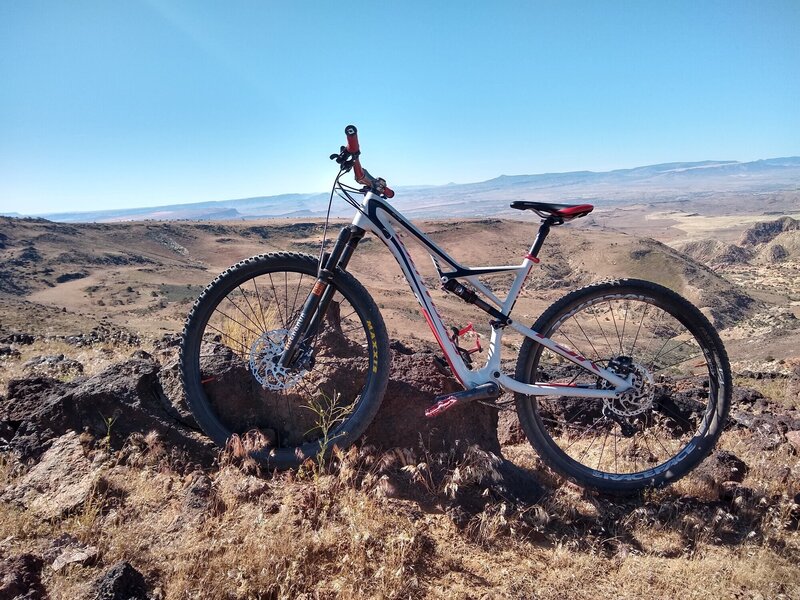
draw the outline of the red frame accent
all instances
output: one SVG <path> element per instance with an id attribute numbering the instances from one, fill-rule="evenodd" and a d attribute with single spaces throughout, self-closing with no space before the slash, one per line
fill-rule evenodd
<path id="1" fill-rule="evenodd" d="M 526 258 L 537 264 L 540 263 L 540 259 L 537 257 L 530 255 L 532 254 L 528 254 L 524 257 Z"/>
<path id="2" fill-rule="evenodd" d="M 465 350 L 469 355 L 482 350 L 480 342 L 480 337 L 478 333 L 474 329 L 473 323 L 470 322 L 463 328 L 458 331 L 457 337 L 460 337 L 471 331 L 475 334 L 475 341 L 476 345 L 473 349 Z M 453 340 L 453 341 L 455 345 L 455 340 Z"/>

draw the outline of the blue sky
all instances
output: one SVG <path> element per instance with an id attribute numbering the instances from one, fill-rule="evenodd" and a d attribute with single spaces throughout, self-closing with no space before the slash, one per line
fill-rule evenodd
<path id="1" fill-rule="evenodd" d="M 681 160 L 728 159 L 743 160 L 800 154 L 800 1 L 744 2 L 445 2 L 325 2 L 106 0 L 0 0 L 0 210 L 29 214 L 180 203 L 328 189 L 335 170 L 327 156 L 343 142 L 343 127 L 352 122 L 359 127 L 365 166 L 394 186 L 479 181 L 500 175 L 588 169 L 599 170 Z"/>

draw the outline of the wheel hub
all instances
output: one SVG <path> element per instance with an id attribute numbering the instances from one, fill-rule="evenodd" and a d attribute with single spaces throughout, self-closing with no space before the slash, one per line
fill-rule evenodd
<path id="1" fill-rule="evenodd" d="M 249 364 L 250 370 L 255 379 L 266 389 L 273 390 L 285 390 L 294 387 L 308 371 L 304 369 L 298 370 L 289 369 L 280 365 L 279 360 L 283 352 L 288 334 L 286 329 L 277 329 L 263 333 L 253 344 L 250 351 Z"/>

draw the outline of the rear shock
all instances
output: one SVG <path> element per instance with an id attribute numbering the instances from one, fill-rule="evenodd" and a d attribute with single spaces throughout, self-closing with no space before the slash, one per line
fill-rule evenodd
<path id="1" fill-rule="evenodd" d="M 475 305 L 495 318 L 502 325 L 508 325 L 511 321 L 509 316 L 503 313 L 479 297 L 476 292 L 460 283 L 455 279 L 450 279 L 442 285 L 446 291 L 453 293 L 469 304 Z"/>

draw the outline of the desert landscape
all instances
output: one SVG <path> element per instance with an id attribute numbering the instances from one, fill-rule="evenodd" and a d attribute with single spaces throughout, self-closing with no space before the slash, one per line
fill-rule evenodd
<path id="1" fill-rule="evenodd" d="M 496 428 L 497 453 L 479 447 L 443 452 L 410 433 L 392 448 L 375 448 L 368 432 L 365 444 L 336 452 L 332 462 L 283 473 L 263 472 L 239 446 L 216 450 L 197 428 L 182 399 L 177 377 L 177 346 L 184 319 L 203 288 L 226 267 L 249 256 L 280 250 L 318 254 L 324 222 L 316 218 L 60 223 L 41 218 L 0 218 L 0 598 L 593 598 L 601 594 L 617 598 L 800 598 L 800 255 L 800 205 L 796 192 L 776 191 L 758 213 L 748 209 L 747 190 L 736 189 L 726 211 L 718 200 L 614 202 L 575 222 L 554 229 L 514 311 L 516 318 L 529 323 L 567 291 L 606 278 L 633 277 L 658 281 L 694 302 L 720 331 L 730 357 L 735 386 L 731 418 L 715 451 L 697 470 L 670 487 L 623 499 L 587 492 L 548 471 L 526 440 L 512 411 L 476 406 L 473 427 Z M 437 346 L 397 265 L 378 239 L 364 241 L 349 269 L 365 285 L 382 311 L 392 341 L 393 365 L 387 404 L 421 412 L 452 380 L 436 369 Z M 521 262 L 536 232 L 535 218 L 503 213 L 477 218 L 429 219 L 417 223 L 462 263 L 473 266 Z M 479 334 L 489 335 L 483 314 L 437 288 L 434 268 L 423 249 L 407 244 L 448 326 L 474 325 Z M 504 358 L 512 369 L 523 338 L 504 337 Z M 433 427 L 465 427 L 455 408 Z M 523 486 L 510 485 L 499 456 L 515 466 Z"/>

